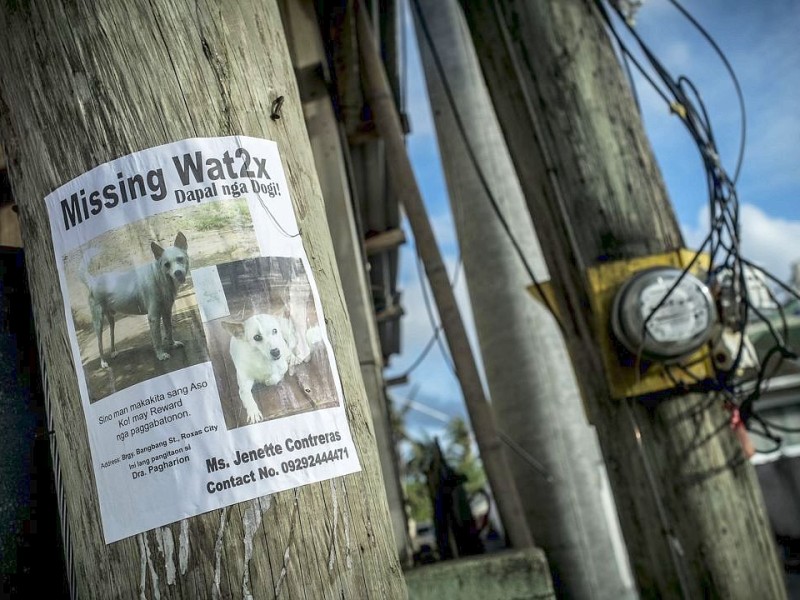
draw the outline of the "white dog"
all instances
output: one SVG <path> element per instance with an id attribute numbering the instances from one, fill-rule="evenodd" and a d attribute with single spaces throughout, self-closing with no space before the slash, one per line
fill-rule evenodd
<path id="1" fill-rule="evenodd" d="M 236 369 L 240 398 L 247 414 L 247 422 L 252 424 L 263 420 L 263 416 L 252 394 L 252 389 L 257 381 L 268 386 L 276 385 L 282 381 L 287 372 L 291 375 L 294 371 L 294 367 L 309 360 L 311 356 L 311 346 L 321 341 L 321 331 L 318 326 L 307 329 L 305 336 L 306 344 L 301 344 L 295 325 L 290 319 L 266 314 L 257 314 L 242 322 L 222 322 L 223 327 L 232 335 L 230 343 L 230 355 Z"/>
<path id="2" fill-rule="evenodd" d="M 117 314 L 136 315 L 147 315 L 151 336 L 151 342 L 158 360 L 162 361 L 171 357 L 167 350 L 183 347 L 182 342 L 173 340 L 172 312 L 179 287 L 184 284 L 189 273 L 189 261 L 187 241 L 183 233 L 178 232 L 173 245 L 165 249 L 155 242 L 150 242 L 154 260 L 144 265 L 123 271 L 105 273 L 95 277 L 88 273 L 88 263 L 97 252 L 85 254 L 80 270 L 80 277 L 89 290 L 89 302 L 97 341 L 101 368 L 107 368 L 109 363 L 105 360 L 102 335 L 104 320 L 108 320 L 110 332 L 111 359 L 116 357 L 115 342 L 115 318 Z"/>

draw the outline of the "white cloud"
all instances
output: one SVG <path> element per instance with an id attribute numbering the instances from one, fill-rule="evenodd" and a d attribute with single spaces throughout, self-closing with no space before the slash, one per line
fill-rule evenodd
<path id="1" fill-rule="evenodd" d="M 786 219 L 769 215 L 760 208 L 752 204 L 742 204 L 740 212 L 740 221 L 742 225 L 742 253 L 745 258 L 763 267 L 782 280 L 787 281 L 791 273 L 790 268 L 792 262 L 800 260 L 800 221 Z M 705 207 L 699 212 L 695 224 L 687 223 L 682 224 L 685 239 L 690 247 L 697 247 L 707 237 L 709 224 L 709 209 Z"/>

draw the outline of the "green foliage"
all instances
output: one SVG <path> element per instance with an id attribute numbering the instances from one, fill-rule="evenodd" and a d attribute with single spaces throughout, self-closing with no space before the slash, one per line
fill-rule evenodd
<path id="1" fill-rule="evenodd" d="M 194 225 L 198 230 L 203 231 L 238 228 L 248 224 L 250 220 L 249 210 L 246 201 L 239 200 L 232 202 L 216 202 L 206 205 L 206 210 L 194 218 Z"/>
<path id="2" fill-rule="evenodd" d="M 458 472 L 466 477 L 465 488 L 469 496 L 473 494 L 486 486 L 486 476 L 479 458 L 473 451 L 471 432 L 464 418 L 454 417 L 448 425 L 447 432 L 449 443 L 444 452 L 449 464 Z"/>
<path id="3" fill-rule="evenodd" d="M 448 425 L 446 439 L 443 450 L 449 465 L 466 478 L 464 485 L 467 494 L 471 495 L 487 486 L 487 479 L 480 460 L 473 449 L 471 432 L 464 418 L 456 417 Z M 405 439 L 410 445 L 410 454 L 405 462 L 403 479 L 411 517 L 418 522 L 424 522 L 432 520 L 432 506 L 425 473 L 434 441 L 430 440 L 413 440 L 406 435 Z"/>
<path id="4" fill-rule="evenodd" d="M 410 517 L 419 523 L 431 522 L 433 519 L 432 506 L 428 491 L 426 482 L 421 480 L 413 480 L 407 479 L 404 486 L 405 492 L 409 507 Z"/>
<path id="5" fill-rule="evenodd" d="M 470 459 L 456 466 L 457 471 L 466 477 L 465 488 L 466 492 L 470 496 L 476 492 L 486 487 L 487 483 L 486 476 L 481 462 L 474 454 Z"/>
<path id="6" fill-rule="evenodd" d="M 229 224 L 229 217 L 221 212 L 218 206 L 214 206 L 216 210 L 210 210 L 203 214 L 198 215 L 195 219 L 195 225 L 198 230 L 205 231 L 220 229 Z"/>
<path id="7" fill-rule="evenodd" d="M 238 201 L 232 205 L 236 214 L 237 219 L 242 223 L 246 223 L 250 222 L 251 218 L 247 202 L 245 201 Z"/>

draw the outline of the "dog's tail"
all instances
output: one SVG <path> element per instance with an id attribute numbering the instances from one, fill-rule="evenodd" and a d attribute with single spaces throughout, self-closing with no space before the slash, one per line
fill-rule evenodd
<path id="1" fill-rule="evenodd" d="M 89 265 L 92 259 L 100 252 L 98 248 L 90 247 L 83 255 L 79 269 L 79 279 L 90 289 L 92 288 L 94 279 L 89 272 Z"/>
<path id="2" fill-rule="evenodd" d="M 284 337 L 292 350 L 290 354 L 289 361 L 291 367 L 311 361 L 312 354 L 315 345 L 321 343 L 323 339 L 322 329 L 317 325 L 306 330 L 306 337 L 307 347 L 300 352 L 297 346 L 299 346 L 295 338 L 291 339 Z"/>
<path id="3" fill-rule="evenodd" d="M 323 341 L 323 334 L 322 329 L 319 325 L 308 328 L 306 332 L 306 339 L 310 347 Z"/>

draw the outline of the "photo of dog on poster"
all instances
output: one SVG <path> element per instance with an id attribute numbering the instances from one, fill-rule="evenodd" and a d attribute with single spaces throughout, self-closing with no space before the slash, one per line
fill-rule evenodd
<path id="1" fill-rule="evenodd" d="M 101 369 L 110 368 L 106 358 L 113 359 L 117 357 L 115 345 L 115 318 L 127 315 L 146 315 L 150 330 L 152 347 L 158 360 L 163 361 L 170 358 L 169 352 L 184 347 L 183 342 L 173 339 L 172 316 L 179 289 L 186 283 L 190 265 L 187 240 L 182 232 L 178 232 L 173 244 L 165 249 L 153 240 L 150 245 L 153 256 L 153 260 L 137 267 L 119 271 L 113 271 L 94 276 L 89 273 L 89 263 L 100 251 L 93 247 L 84 253 L 80 271 L 81 280 L 87 288 L 94 331 L 97 341 Z M 107 321 L 110 335 L 110 347 L 108 355 L 103 352 L 103 329 Z"/>
<path id="2" fill-rule="evenodd" d="M 97 240 L 68 257 L 75 264 L 71 293 L 71 309 L 90 401 L 94 402 L 130 386 L 160 375 L 207 361 L 207 351 L 198 309 L 191 284 L 192 250 L 191 232 L 164 228 L 167 233 L 155 233 L 135 242 L 126 235 L 118 236 L 119 245 L 111 239 Z"/>
<path id="3" fill-rule="evenodd" d="M 338 405 L 338 399 L 321 328 L 313 301 L 310 282 L 300 259 L 284 257 L 264 257 L 234 262 L 195 272 L 195 283 L 209 345 L 209 351 L 228 429 Z"/>
<path id="4" fill-rule="evenodd" d="M 209 361 L 207 344 L 193 283 L 193 272 L 196 268 L 258 254 L 258 248 L 248 208 L 244 200 L 229 200 L 166 212 L 140 220 L 93 238 L 64 257 L 68 299 L 90 402 L 94 402 L 145 380 Z"/>

